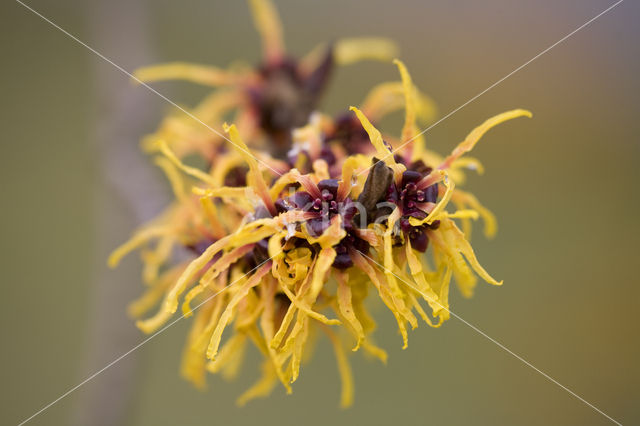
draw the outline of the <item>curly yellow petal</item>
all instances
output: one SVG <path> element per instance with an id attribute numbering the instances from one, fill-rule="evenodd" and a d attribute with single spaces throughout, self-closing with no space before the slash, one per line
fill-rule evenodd
<path id="1" fill-rule="evenodd" d="M 187 174 L 206 183 L 210 185 L 214 185 L 215 183 L 211 175 L 200 170 L 194 167 L 188 166 L 184 164 L 180 160 L 170 148 L 165 140 L 160 139 L 156 141 L 156 146 L 161 153 L 168 159 L 178 168 Z"/>
<path id="2" fill-rule="evenodd" d="M 229 302 L 216 327 L 211 338 L 206 354 L 207 358 L 211 360 L 215 360 L 222 335 L 224 330 L 231 320 L 234 309 L 241 299 L 245 297 L 252 288 L 259 284 L 261 280 L 271 267 L 270 263 L 267 263 L 262 266 L 248 279 L 238 289 Z"/>
<path id="3" fill-rule="evenodd" d="M 458 145 L 439 167 L 441 169 L 445 169 L 451 167 L 452 163 L 465 153 L 471 151 L 483 135 L 489 130 L 497 125 L 509 120 L 520 117 L 532 117 L 531 112 L 521 109 L 517 109 L 508 111 L 495 116 L 487 120 L 479 126 L 472 130 L 465 139 L 465 140 Z"/>
<path id="4" fill-rule="evenodd" d="M 372 144 L 376 150 L 376 152 L 380 161 L 384 161 L 387 165 L 395 170 L 396 161 L 391 154 L 391 152 L 384 142 L 380 131 L 374 127 L 368 119 L 358 108 L 351 106 L 350 110 L 354 112 L 367 133 Z"/>

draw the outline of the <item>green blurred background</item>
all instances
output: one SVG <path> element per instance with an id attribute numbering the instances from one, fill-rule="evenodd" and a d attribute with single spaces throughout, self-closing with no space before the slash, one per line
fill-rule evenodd
<path id="1" fill-rule="evenodd" d="M 445 153 L 488 116 L 517 107 L 531 109 L 535 117 L 509 122 L 491 131 L 473 153 L 486 164 L 485 176 L 470 176 L 468 186 L 499 218 L 500 232 L 492 242 L 476 231 L 473 244 L 483 265 L 506 284 L 500 288 L 480 284 L 472 300 L 453 293 L 451 310 L 623 424 L 640 423 L 640 375 L 638 247 L 639 176 L 640 4 L 628 0 L 426 133 L 432 148 Z M 2 286 L 0 378 L 0 424 L 19 423 L 145 338 L 126 318 L 126 302 L 141 292 L 138 260 L 132 255 L 118 271 L 108 271 L 103 262 L 109 250 L 126 238 L 135 226 L 159 211 L 168 199 L 168 186 L 138 151 L 137 139 L 150 130 L 170 108 L 160 97 L 130 83 L 126 76 L 16 2 L 7 1 L 2 7 L 2 149 L 0 154 Z M 291 397 L 278 388 L 271 397 L 238 409 L 233 402 L 258 374 L 256 353 L 240 378 L 232 384 L 211 376 L 208 392 L 200 393 L 178 377 L 178 364 L 189 321 L 181 321 L 33 419 L 29 424 L 224 425 L 372 424 L 433 425 L 494 424 L 608 424 L 607 419 L 454 317 L 438 331 L 422 326 L 410 334 L 409 349 L 402 351 L 392 316 L 380 308 L 378 340 L 391 355 L 386 367 L 356 354 L 352 358 L 357 394 L 353 408 L 339 410 L 339 381 L 331 349 L 322 341 L 311 364 L 305 365 Z M 437 101 L 442 117 L 612 4 L 605 0 L 575 1 L 342 1 L 306 2 L 278 0 L 289 51 L 302 54 L 320 41 L 346 36 L 379 35 L 395 39 L 417 85 Z M 183 60 L 224 65 L 237 58 L 256 62 L 260 46 L 244 1 L 57 1 L 32 0 L 28 4 L 129 71 L 152 62 Z M 323 107 L 332 113 L 359 102 L 376 82 L 398 78 L 392 64 L 366 63 L 338 70 Z M 177 83 L 154 86 L 180 103 L 191 104 L 205 93 L 200 87 Z M 398 133 L 400 115 L 384 124 L 387 131 Z"/>

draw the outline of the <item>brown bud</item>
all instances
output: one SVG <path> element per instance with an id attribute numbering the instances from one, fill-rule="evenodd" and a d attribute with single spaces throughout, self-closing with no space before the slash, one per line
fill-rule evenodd
<path id="1" fill-rule="evenodd" d="M 368 213 L 369 212 L 373 211 L 379 201 L 386 197 L 388 189 L 392 182 L 393 178 L 393 170 L 390 168 L 383 162 L 374 157 L 373 160 L 373 165 L 365 182 L 363 190 L 359 196 L 357 201 L 363 205 Z"/>

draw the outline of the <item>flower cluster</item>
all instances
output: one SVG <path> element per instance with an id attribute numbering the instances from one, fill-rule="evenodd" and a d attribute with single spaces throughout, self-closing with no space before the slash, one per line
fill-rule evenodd
<path id="1" fill-rule="evenodd" d="M 184 316 L 195 316 L 184 350 L 182 374 L 200 388 L 204 386 L 207 371 L 233 377 L 238 371 L 249 342 L 264 355 L 263 377 L 237 400 L 241 404 L 253 398 L 267 395 L 279 381 L 289 393 L 316 337 L 326 335 L 334 347 L 342 382 L 341 405 L 352 403 L 353 390 L 348 348 L 364 351 L 386 363 L 386 352 L 375 344 L 372 334 L 376 325 L 368 309 L 367 298 L 378 297 L 394 315 L 405 348 L 408 340 L 408 327 L 417 328 L 419 319 L 436 328 L 449 318 L 449 286 L 454 280 L 464 296 L 470 296 L 479 276 L 490 284 L 501 285 L 481 267 L 468 241 L 472 220 L 483 217 L 487 237 L 495 233 L 495 217 L 472 195 L 454 186 L 464 181 L 464 169 L 483 170 L 479 161 L 466 155 L 490 128 L 507 120 L 531 114 L 524 110 L 513 110 L 497 115 L 477 127 L 445 158 L 427 149 L 416 120 L 430 120 L 435 112 L 430 99 L 416 89 L 404 64 L 396 59 L 401 81 L 382 84 L 373 89 L 361 106 L 334 118 L 316 111 L 334 64 L 345 64 L 364 58 L 389 59 L 394 53 L 393 43 L 378 39 L 346 40 L 316 49 L 300 61 L 285 55 L 277 15 L 269 1 L 252 0 L 250 4 L 264 45 L 264 61 L 255 69 L 237 67 L 225 71 L 207 66 L 172 64 L 141 69 L 136 76 L 145 81 L 179 78 L 218 87 L 192 111 L 197 118 L 213 128 L 231 117 L 236 125 L 223 125 L 228 141 L 210 132 L 196 121 L 176 116 L 168 117 L 157 132 L 145 138 L 142 146 L 151 153 L 170 181 L 176 200 L 157 219 L 141 227 L 128 242 L 115 250 L 108 262 L 114 266 L 130 251 L 140 249 L 144 266 L 143 280 L 149 289 L 130 308 L 139 328 L 148 334 L 160 329 L 180 307 Z M 399 137 L 381 133 L 374 125 L 386 114 L 402 107 L 405 111 L 405 123 Z M 198 155 L 206 166 L 200 169 L 186 164 L 189 155 Z M 146 313 L 158 304 L 157 313 L 145 318 Z"/>

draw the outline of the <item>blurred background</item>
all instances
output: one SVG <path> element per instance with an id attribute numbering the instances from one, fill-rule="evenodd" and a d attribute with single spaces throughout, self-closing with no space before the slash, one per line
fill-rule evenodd
<path id="1" fill-rule="evenodd" d="M 640 4 L 627 0 L 426 133 L 429 145 L 445 154 L 475 126 L 496 113 L 519 107 L 533 111 L 534 119 L 517 119 L 490 131 L 473 153 L 486 165 L 485 176 L 471 176 L 466 187 L 498 215 L 500 231 L 492 242 L 476 231 L 473 243 L 481 263 L 505 284 L 501 288 L 480 283 L 472 300 L 453 292 L 451 310 L 623 424 L 640 424 L 640 372 L 638 246 L 639 176 Z M 145 339 L 126 316 L 126 304 L 141 292 L 138 258 L 131 255 L 116 272 L 105 268 L 106 254 L 169 201 L 169 186 L 138 150 L 138 139 L 155 127 L 170 106 L 18 3 L 3 1 L 1 35 L 2 148 L 0 153 L 2 286 L 0 377 L 0 424 L 18 424 Z M 289 397 L 278 387 L 272 396 L 237 409 L 233 401 L 259 374 L 255 352 L 236 383 L 210 376 L 208 392 L 199 392 L 179 377 L 178 365 L 189 320 L 181 321 L 31 420 L 32 425 L 101 424 L 148 425 L 241 425 L 355 424 L 450 425 L 479 424 L 566 425 L 609 424 L 607 419 L 455 318 L 436 330 L 423 326 L 410 333 L 409 348 L 403 352 L 392 315 L 378 308 L 378 341 L 390 353 L 387 367 L 357 354 L 351 356 L 356 385 L 355 405 L 346 411 L 338 408 L 340 385 L 331 348 L 322 340 Z M 417 85 L 437 102 L 442 117 L 614 3 L 610 0 L 536 1 L 342 1 L 307 2 L 275 1 L 283 19 L 288 50 L 300 56 L 321 41 L 347 36 L 378 35 L 395 39 Z M 183 60 L 223 66 L 238 58 L 254 63 L 259 60 L 259 41 L 244 1 L 31 1 L 27 4 L 128 71 L 151 63 Z M 398 79 L 393 64 L 365 63 L 338 69 L 322 108 L 335 113 L 360 101 L 376 82 Z M 153 86 L 177 102 L 190 106 L 206 92 L 202 87 L 174 82 Z M 398 133 L 402 122 L 400 114 L 383 123 L 385 131 Z"/>

